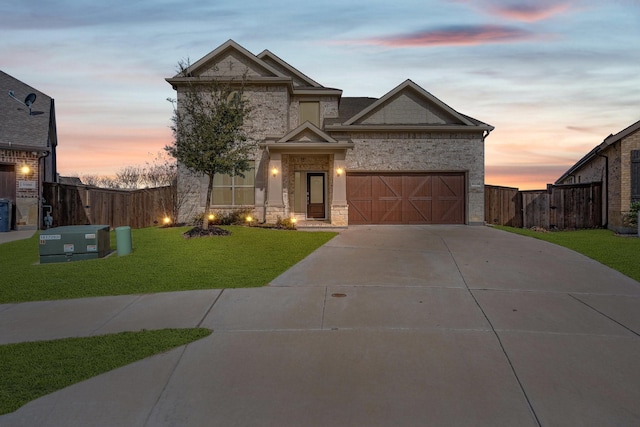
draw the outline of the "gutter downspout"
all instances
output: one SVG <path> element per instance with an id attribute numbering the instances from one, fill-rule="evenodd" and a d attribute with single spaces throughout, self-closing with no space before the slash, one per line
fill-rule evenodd
<path id="1" fill-rule="evenodd" d="M 46 167 L 44 159 L 50 155 L 50 151 L 44 151 L 37 155 L 38 167 L 38 180 L 37 184 L 38 188 L 38 221 L 37 230 L 41 230 L 43 226 L 44 222 L 44 218 L 43 211 L 44 208 L 43 187 L 44 180 L 46 176 Z"/>
<path id="2" fill-rule="evenodd" d="M 608 160 L 609 160 L 608 156 L 603 155 L 599 154 L 600 148 L 595 154 L 598 156 L 605 158 L 605 174 L 606 186 L 605 190 L 606 194 L 605 203 L 605 216 L 604 227 L 608 229 L 609 207 L 609 164 Z"/>

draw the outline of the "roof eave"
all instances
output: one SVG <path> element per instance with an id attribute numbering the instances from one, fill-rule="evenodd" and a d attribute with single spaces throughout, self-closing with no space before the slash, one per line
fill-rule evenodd
<path id="1" fill-rule="evenodd" d="M 259 144 L 260 148 L 266 149 L 271 152 L 274 151 L 295 151 L 299 152 L 310 151 L 329 151 L 353 149 L 355 143 L 351 142 L 337 142 L 335 143 L 319 142 L 264 142 Z"/>
<path id="2" fill-rule="evenodd" d="M 329 125 L 325 126 L 325 131 L 425 131 L 432 132 L 445 131 L 468 132 L 476 132 L 493 131 L 495 127 L 488 125 L 475 125 L 471 126 L 465 125 L 395 125 L 348 125 L 340 124 L 338 125 Z"/>
<path id="3" fill-rule="evenodd" d="M 35 152 L 48 153 L 52 151 L 51 147 L 47 146 L 26 145 L 22 144 L 14 144 L 10 142 L 0 142 L 0 150 L 23 151 L 30 151 Z"/>

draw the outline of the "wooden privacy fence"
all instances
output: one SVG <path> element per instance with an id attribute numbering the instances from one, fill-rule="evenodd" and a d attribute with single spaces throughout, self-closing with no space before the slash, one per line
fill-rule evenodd
<path id="1" fill-rule="evenodd" d="M 593 183 L 562 185 L 549 185 L 546 190 L 520 191 L 516 188 L 485 185 L 485 222 L 489 224 L 505 225 L 514 227 L 529 228 L 536 226 L 548 229 L 576 229 L 602 227 L 602 182 Z"/>
<path id="2" fill-rule="evenodd" d="M 121 226 L 129 226 L 133 228 L 141 228 L 161 224 L 165 215 L 171 215 L 175 188 L 169 186 L 149 189 L 133 190 L 120 190 L 52 183 L 44 183 L 43 193 L 44 201 L 44 212 L 48 211 L 50 205 L 54 226 L 94 224 L 94 225 L 107 224 L 113 228 Z"/>

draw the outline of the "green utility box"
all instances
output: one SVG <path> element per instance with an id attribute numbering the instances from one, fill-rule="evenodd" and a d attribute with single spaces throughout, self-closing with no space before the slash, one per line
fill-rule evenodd
<path id="1" fill-rule="evenodd" d="M 84 260 L 101 258 L 107 256 L 110 252 L 110 234 L 108 225 L 75 225 L 57 227 L 42 231 L 39 237 L 39 251 L 41 264 Z"/>

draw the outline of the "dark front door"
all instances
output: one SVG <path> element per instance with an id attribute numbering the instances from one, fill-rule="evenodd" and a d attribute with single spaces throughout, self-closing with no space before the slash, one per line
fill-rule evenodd
<path id="1" fill-rule="evenodd" d="M 16 174 L 14 165 L 6 165 L 0 164 L 0 198 L 10 199 L 15 204 L 16 194 Z"/>
<path id="2" fill-rule="evenodd" d="M 325 177 L 324 173 L 307 173 L 307 218 L 312 219 L 325 219 Z"/>

